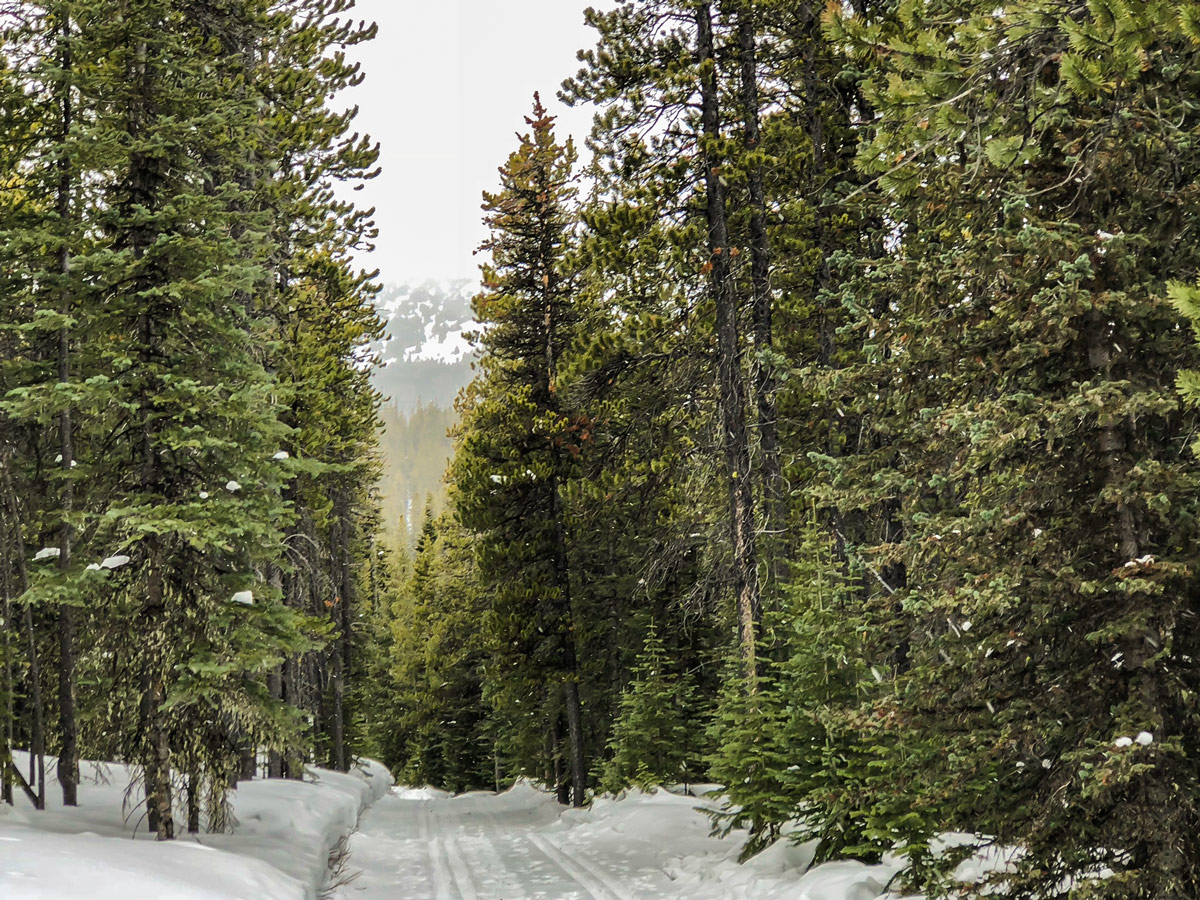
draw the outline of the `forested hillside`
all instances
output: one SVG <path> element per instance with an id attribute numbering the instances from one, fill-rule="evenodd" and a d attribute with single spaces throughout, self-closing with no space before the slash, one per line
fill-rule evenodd
<path id="1" fill-rule="evenodd" d="M 377 740 L 409 780 L 463 790 L 526 775 L 582 805 L 590 788 L 705 780 L 728 786 L 716 827 L 750 827 L 749 854 L 780 836 L 817 840 L 817 858 L 908 856 L 903 883 L 937 898 L 972 891 L 1022 898 L 1192 898 L 1200 896 L 1200 736 L 1196 430 L 1197 253 L 1200 13 L 1190 3 L 835 3 L 825 10 L 772 0 L 630 0 L 587 15 L 597 37 L 559 99 L 599 105 L 589 166 L 556 133 L 549 100 L 537 102 L 493 193 L 486 194 L 485 288 L 474 301 L 480 369 L 461 401 L 447 512 L 426 522 L 382 639 L 390 664 Z M 959 860 L 992 844 L 1019 849 L 985 887 L 952 881 Z M 947 853 L 943 832 L 967 835 Z"/>
<path id="2" fill-rule="evenodd" d="M 334 198 L 334 182 L 360 183 L 373 174 L 378 149 L 330 99 L 362 79 L 343 52 L 376 31 L 349 18 L 352 0 L 221 2 L 48 0 L 6 4 L 1 12 L 0 273 L 0 755 L 4 800 L 43 806 L 55 774 L 66 805 L 75 805 L 80 758 L 132 762 L 148 800 L 128 815 L 167 840 L 180 832 L 228 828 L 227 790 L 255 773 L 298 778 L 313 759 L 345 771 L 361 739 L 352 698 L 360 662 L 352 629 L 376 572 L 374 486 L 378 396 L 367 380 L 381 326 L 370 303 L 375 289 L 350 258 L 373 239 L 371 213 Z M 32 750 L 27 771 L 12 765 L 13 746 Z"/>
<path id="3" fill-rule="evenodd" d="M 453 450 L 449 432 L 458 420 L 455 410 L 434 405 L 420 405 L 408 415 L 393 405 L 385 404 L 380 411 L 381 432 L 379 438 L 380 464 L 379 497 L 381 529 L 400 547 L 410 551 L 418 535 L 427 510 L 437 515 L 445 509 L 445 473 Z"/>

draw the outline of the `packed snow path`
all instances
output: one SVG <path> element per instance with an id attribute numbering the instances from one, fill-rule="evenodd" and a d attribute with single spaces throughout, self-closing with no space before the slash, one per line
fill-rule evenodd
<path id="1" fill-rule="evenodd" d="M 629 900 L 633 898 L 675 896 L 665 872 L 640 870 L 632 853 L 623 858 L 614 855 L 592 858 L 563 845 L 545 830 L 559 818 L 560 808 L 537 791 L 520 789 L 501 796 L 478 793 L 452 797 L 432 791 L 397 791 L 383 799 L 364 815 L 358 832 L 351 841 L 348 873 L 361 872 L 338 896 L 363 900 L 515 900 L 519 898 L 561 898 L 565 900 Z"/>
<path id="2" fill-rule="evenodd" d="M 871 900 L 886 893 L 883 886 L 894 870 L 855 863 L 835 864 L 803 877 L 812 851 L 783 842 L 744 867 L 735 862 L 742 839 L 722 840 L 711 837 L 709 819 L 695 808 L 705 801 L 663 792 L 631 795 L 621 800 L 599 799 L 589 811 L 564 810 L 552 798 L 523 784 L 504 794 L 474 793 L 453 797 L 437 791 L 395 789 L 364 814 L 349 847 L 351 855 L 343 875 L 353 878 L 337 890 L 336 900 L 673 900 Z"/>

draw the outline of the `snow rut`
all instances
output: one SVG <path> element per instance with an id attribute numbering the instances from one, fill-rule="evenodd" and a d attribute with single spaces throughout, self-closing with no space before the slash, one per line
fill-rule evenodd
<path id="1" fill-rule="evenodd" d="M 579 885 L 592 900 L 636 900 L 636 895 L 631 892 L 616 879 L 591 862 L 554 844 L 549 838 L 530 829 L 525 835 L 526 844 Z M 484 810 L 483 815 L 492 825 L 496 834 L 504 834 L 507 829 L 493 813 Z"/>
<path id="2" fill-rule="evenodd" d="M 428 846 L 435 900 L 455 900 L 452 884 L 453 878 L 442 850 L 440 838 L 433 833 L 431 806 L 433 800 L 423 800 L 420 806 L 420 830 L 421 838 Z"/>
<path id="3" fill-rule="evenodd" d="M 533 845 L 571 878 L 581 885 L 596 900 L 634 900 L 634 895 L 601 869 L 578 855 L 570 853 L 557 846 L 546 837 L 532 831 L 527 835 L 529 842 Z"/>

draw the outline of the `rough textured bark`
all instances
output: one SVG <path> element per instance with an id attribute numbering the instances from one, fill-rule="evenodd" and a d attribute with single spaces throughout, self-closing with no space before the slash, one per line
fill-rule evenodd
<path id="1" fill-rule="evenodd" d="M 735 587 L 741 647 L 747 674 L 753 677 L 757 671 L 756 659 L 761 603 L 758 575 L 753 482 L 746 422 L 745 388 L 741 368 L 737 299 L 730 271 L 730 249 L 724 186 L 721 179 L 721 162 L 717 149 L 721 136 L 721 126 L 711 3 L 702 3 L 696 13 L 702 113 L 704 179 L 706 190 L 706 213 L 710 254 L 710 289 L 716 312 L 718 384 L 723 443 L 728 477 Z"/>
<path id="2" fill-rule="evenodd" d="M 58 609 L 59 668 L 58 673 L 59 726 L 61 747 L 57 770 L 65 806 L 76 806 L 79 771 L 75 692 L 75 625 L 73 607 L 63 602 Z M 60 546 L 59 567 L 64 575 L 70 571 L 73 533 L 70 517 L 74 507 L 74 493 L 71 472 L 74 465 L 74 444 L 72 410 L 68 405 L 60 413 L 60 450 L 63 479 L 60 500 L 63 515 L 59 539 Z M 70 4 L 64 4 L 61 24 L 60 63 L 63 74 L 60 83 L 59 110 L 64 148 L 70 139 L 73 111 L 68 77 L 72 67 L 69 45 L 70 33 Z M 60 224 L 64 226 L 71 221 L 71 196 L 73 183 L 70 159 L 64 154 L 59 162 L 60 175 L 58 189 L 57 208 Z M 69 246 L 65 239 L 59 250 L 59 270 L 63 280 L 60 298 L 60 312 L 65 317 L 70 315 L 72 303 L 67 280 L 71 270 L 71 255 Z M 58 332 L 58 380 L 65 386 L 70 381 L 70 331 L 65 325 Z"/>
<path id="3" fill-rule="evenodd" d="M 764 165 L 760 156 L 761 132 L 761 104 L 757 67 L 757 23 L 752 2 L 743 2 L 738 6 L 737 29 L 740 64 L 740 86 L 739 99 L 743 128 L 743 150 L 745 154 L 750 208 L 750 236 L 753 333 L 755 353 L 753 369 L 763 484 L 763 531 L 768 536 L 782 533 L 786 526 L 785 485 L 781 466 L 777 403 L 778 384 L 770 359 L 773 343 L 773 299 L 771 289 L 771 256 L 764 177 Z M 767 570 L 772 589 L 778 588 L 783 560 L 777 541 L 767 540 Z"/>

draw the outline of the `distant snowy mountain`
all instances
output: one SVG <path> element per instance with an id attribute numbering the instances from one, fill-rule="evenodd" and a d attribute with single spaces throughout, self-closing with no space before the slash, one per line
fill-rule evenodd
<path id="1" fill-rule="evenodd" d="M 398 362 L 435 361 L 454 364 L 460 362 L 470 354 L 471 348 L 464 335 L 477 327 L 471 316 L 470 301 L 477 287 L 474 282 L 466 280 L 442 282 L 430 280 L 417 285 L 390 285 L 381 292 L 376 301 L 377 308 L 387 324 L 387 333 L 381 349 L 385 360 L 394 360 Z"/>
<path id="2" fill-rule="evenodd" d="M 443 408 L 451 407 L 458 391 L 470 381 L 472 349 L 465 335 L 477 328 L 470 309 L 470 301 L 477 288 L 475 281 L 463 279 L 448 281 L 429 280 L 416 284 L 388 285 L 377 297 L 376 306 L 385 324 L 385 336 L 376 349 L 384 364 L 375 373 L 375 385 L 401 413 L 410 414 L 422 405 L 434 404 Z"/>
<path id="3" fill-rule="evenodd" d="M 471 280 L 390 285 L 377 296 L 376 306 L 385 324 L 385 336 L 375 349 L 385 364 L 374 371 L 374 384 L 387 400 L 381 416 L 380 448 L 384 464 L 379 485 L 385 529 L 401 536 L 406 543 L 414 540 L 427 505 L 439 512 L 444 504 L 443 474 L 453 449 L 447 431 L 457 421 L 453 400 L 473 377 L 472 348 L 464 335 L 477 327 L 471 316 L 470 301 L 478 286 Z"/>

